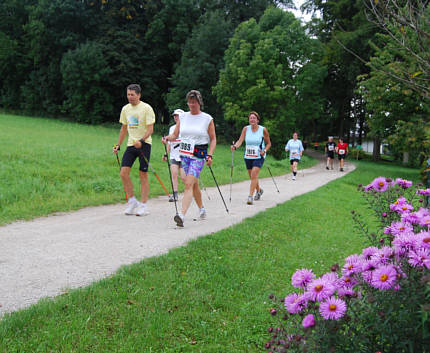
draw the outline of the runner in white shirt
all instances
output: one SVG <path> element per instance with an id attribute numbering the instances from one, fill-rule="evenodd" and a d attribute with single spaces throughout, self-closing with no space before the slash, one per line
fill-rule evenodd
<path id="1" fill-rule="evenodd" d="M 173 189 L 173 195 L 170 195 L 169 202 L 178 201 L 178 176 L 179 174 L 181 179 L 185 184 L 185 174 L 184 170 L 181 165 L 181 158 L 179 153 L 180 141 L 180 137 L 176 140 L 168 143 L 167 148 L 167 153 L 163 157 L 163 161 L 167 161 L 168 157 L 170 160 L 170 165 L 172 181 Z M 181 109 L 176 109 L 173 113 L 175 124 L 169 128 L 169 135 L 174 131 L 180 115 L 185 112 Z"/>
<path id="2" fill-rule="evenodd" d="M 294 131 L 293 135 L 293 139 L 289 140 L 285 147 L 285 151 L 290 153 L 289 159 L 290 159 L 291 170 L 293 174 L 292 179 L 292 180 L 296 180 L 296 177 L 298 168 L 298 164 L 302 156 L 304 149 L 302 143 L 298 138 L 298 133 Z"/>
<path id="3" fill-rule="evenodd" d="M 206 161 L 209 167 L 212 165 L 212 155 L 216 146 L 216 139 L 215 126 L 212 117 L 208 114 L 201 111 L 203 108 L 203 100 L 200 92 L 196 90 L 189 91 L 186 97 L 188 106 L 191 111 L 181 114 L 173 132 L 167 136 L 162 138 L 162 143 L 166 144 L 169 141 L 174 141 L 181 135 L 181 142 L 179 150 L 181 157 L 181 164 L 184 169 L 186 175 L 184 196 L 182 202 L 182 212 L 174 216 L 174 220 L 179 227 L 183 227 L 185 216 L 193 198 L 193 196 L 200 210 L 200 218 L 206 218 L 206 211 L 203 205 L 201 191 L 199 187 L 198 179 Z"/>

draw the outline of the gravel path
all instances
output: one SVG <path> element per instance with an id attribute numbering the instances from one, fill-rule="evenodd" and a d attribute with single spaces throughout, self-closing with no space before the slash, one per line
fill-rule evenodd
<path id="1" fill-rule="evenodd" d="M 193 221 L 193 217 L 198 217 L 198 210 L 194 203 L 191 207 L 185 221 L 185 228 L 178 229 L 173 221 L 175 211 L 173 203 L 168 203 L 165 196 L 148 200 L 150 215 L 144 217 L 126 216 L 122 213 L 125 208 L 124 204 L 84 208 L 78 211 L 64 214 L 58 214 L 30 221 L 14 223 L 0 228 L 0 315 L 30 306 L 42 298 L 56 296 L 71 288 L 84 286 L 114 273 L 120 266 L 140 261 L 144 258 L 159 255 L 167 252 L 172 248 L 187 244 L 189 240 L 224 229 L 258 213 L 282 203 L 296 196 L 313 190 L 352 171 L 355 167 L 349 162 L 345 172 L 326 171 L 323 163 L 299 173 L 296 181 L 291 181 L 291 174 L 274 178 L 281 193 L 277 193 L 271 178 L 262 179 L 260 183 L 265 192 L 261 200 L 249 206 L 245 203 L 249 188 L 249 181 L 233 184 L 232 204 L 228 203 L 229 185 L 222 186 L 221 190 L 231 213 L 226 212 L 216 188 L 207 188 L 210 201 L 203 190 L 203 199 L 208 215 L 206 220 Z"/>

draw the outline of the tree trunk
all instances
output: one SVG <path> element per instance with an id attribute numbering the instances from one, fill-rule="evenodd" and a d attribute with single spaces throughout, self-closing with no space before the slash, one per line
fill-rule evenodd
<path id="1" fill-rule="evenodd" d="M 374 137 L 373 142 L 373 153 L 372 160 L 375 161 L 380 161 L 381 159 L 380 151 L 381 141 L 379 137 Z"/>
<path id="2" fill-rule="evenodd" d="M 403 152 L 403 164 L 406 165 L 409 163 L 409 152 Z"/>

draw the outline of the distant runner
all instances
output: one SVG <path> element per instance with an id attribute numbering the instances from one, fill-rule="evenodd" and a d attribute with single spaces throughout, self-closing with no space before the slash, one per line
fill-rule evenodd
<path id="1" fill-rule="evenodd" d="M 163 157 L 163 161 L 167 161 L 168 157 L 170 160 L 170 166 L 172 179 L 173 189 L 173 195 L 170 195 L 169 202 L 178 201 L 178 176 L 179 174 L 181 179 L 185 184 L 185 172 L 181 165 L 181 158 L 179 152 L 180 143 L 180 139 L 173 141 L 168 143 L 167 148 L 167 153 Z M 176 109 L 173 113 L 175 124 L 169 128 L 169 135 L 172 134 L 176 127 L 180 115 L 185 112 L 181 109 Z"/>
<path id="2" fill-rule="evenodd" d="M 263 193 L 263 189 L 261 189 L 258 180 L 258 174 L 263 165 L 265 160 L 266 152 L 270 149 L 271 145 L 269 134 L 266 128 L 259 125 L 260 118 L 257 112 L 252 111 L 248 117 L 249 121 L 249 125 L 245 126 L 242 131 L 239 140 L 230 147 L 232 151 L 240 147 L 245 140 L 245 145 L 244 159 L 249 176 L 251 180 L 248 199 L 247 200 L 247 205 L 252 205 L 254 200 L 260 200 Z M 254 197 L 254 192 L 256 193 Z"/>
<path id="3" fill-rule="evenodd" d="M 329 135 L 328 142 L 326 143 L 325 150 L 327 157 L 327 162 L 326 169 L 329 170 L 329 166 L 330 166 L 332 171 L 334 168 L 334 155 L 336 148 L 336 144 L 333 140 L 333 137 Z"/>
<path id="4" fill-rule="evenodd" d="M 285 151 L 290 153 L 289 156 L 291 168 L 292 174 L 293 172 L 292 180 L 296 180 L 296 178 L 298 167 L 298 163 L 299 163 L 303 153 L 304 149 L 302 143 L 298 138 L 298 133 L 294 131 L 293 135 L 293 139 L 289 140 L 285 147 Z"/>
<path id="5" fill-rule="evenodd" d="M 146 203 L 148 199 L 149 191 L 149 185 L 147 172 L 148 170 L 148 165 L 143 156 L 144 156 L 149 163 L 150 158 L 153 128 L 155 121 L 155 115 L 152 107 L 148 104 L 141 101 L 141 87 L 137 84 L 130 84 L 127 88 L 127 98 L 129 103 L 122 108 L 120 116 L 120 122 L 122 125 L 119 136 L 118 143 L 112 150 L 116 155 L 123 141 L 128 134 L 127 148 L 123 155 L 120 174 L 125 191 L 129 198 L 125 212 L 126 215 L 133 215 L 142 216 L 148 213 Z M 139 173 L 141 185 L 141 194 L 142 202 L 140 202 L 134 197 L 133 186 L 130 176 L 130 171 L 132 166 L 138 157 L 140 164 Z"/>
<path id="6" fill-rule="evenodd" d="M 348 150 L 348 144 L 344 142 L 343 138 L 339 138 L 339 141 L 336 147 L 336 153 L 338 154 L 338 158 L 340 162 L 340 171 L 344 171 L 344 161 L 349 151 Z"/>
<path id="7" fill-rule="evenodd" d="M 182 212 L 174 216 L 174 220 L 179 227 L 183 227 L 186 213 L 194 197 L 199 209 L 199 217 L 202 219 L 206 218 L 206 211 L 203 205 L 201 191 L 199 187 L 198 179 L 206 161 L 208 166 L 212 165 L 212 155 L 216 146 L 216 139 L 215 126 L 212 117 L 208 114 L 201 111 L 203 108 L 203 100 L 200 92 L 196 90 L 191 90 L 186 96 L 188 107 L 191 110 L 180 115 L 174 131 L 167 136 L 162 138 L 162 143 L 165 144 L 169 141 L 172 142 L 181 136 L 181 144 L 179 150 L 181 157 L 181 164 L 184 169 L 186 175 L 185 180 L 185 189 L 182 201 Z"/>

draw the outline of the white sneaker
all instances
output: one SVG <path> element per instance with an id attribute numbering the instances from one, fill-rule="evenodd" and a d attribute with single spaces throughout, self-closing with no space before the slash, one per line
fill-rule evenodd
<path id="1" fill-rule="evenodd" d="M 202 207 L 199 212 L 199 215 L 200 219 L 205 219 L 207 215 L 206 211 L 204 207 Z"/>
<path id="2" fill-rule="evenodd" d="M 292 180 L 296 180 L 296 176 L 294 174 L 292 177 Z"/>
<path id="3" fill-rule="evenodd" d="M 136 200 L 132 201 L 128 201 L 127 206 L 127 207 L 124 213 L 127 215 L 133 215 L 135 214 L 135 210 L 139 205 L 138 201 Z"/>
<path id="4" fill-rule="evenodd" d="M 252 196 L 248 196 L 247 203 L 249 205 L 253 205 L 253 197 Z"/>
<path id="5" fill-rule="evenodd" d="M 140 203 L 136 211 L 136 216 L 144 216 L 149 214 L 149 212 L 148 212 L 146 204 L 144 204 Z"/>
<path id="6" fill-rule="evenodd" d="M 180 214 L 178 214 L 174 216 L 174 221 L 175 221 L 177 226 L 179 227 L 183 227 L 184 225 L 184 216 Z"/>

